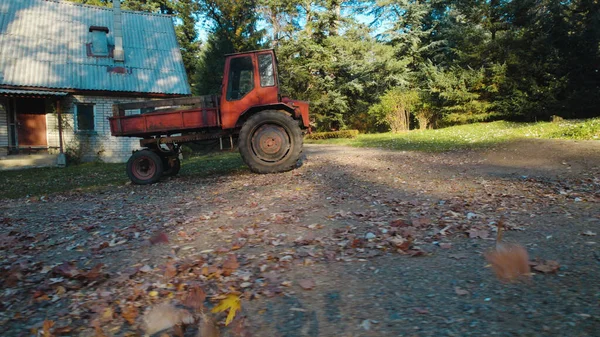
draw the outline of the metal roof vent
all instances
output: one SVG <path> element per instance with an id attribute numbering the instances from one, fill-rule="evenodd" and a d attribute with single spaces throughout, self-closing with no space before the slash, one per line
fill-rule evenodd
<path id="1" fill-rule="evenodd" d="M 109 56 L 109 49 L 107 37 L 109 31 L 108 27 L 96 26 L 89 27 L 89 32 L 92 33 L 91 54 L 98 57 L 105 57 Z"/>

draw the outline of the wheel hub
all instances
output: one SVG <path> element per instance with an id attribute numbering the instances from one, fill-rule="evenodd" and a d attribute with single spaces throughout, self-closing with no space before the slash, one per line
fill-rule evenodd
<path id="1" fill-rule="evenodd" d="M 252 148 L 257 157 L 264 161 L 273 162 L 281 160 L 288 153 L 290 146 L 289 136 L 284 128 L 278 125 L 270 124 L 264 124 L 255 130 L 252 139 Z"/>
<path id="2" fill-rule="evenodd" d="M 133 164 L 133 168 L 132 173 L 139 179 L 146 179 L 153 176 L 156 171 L 156 166 L 153 161 L 145 157 L 141 157 L 136 160 Z"/>

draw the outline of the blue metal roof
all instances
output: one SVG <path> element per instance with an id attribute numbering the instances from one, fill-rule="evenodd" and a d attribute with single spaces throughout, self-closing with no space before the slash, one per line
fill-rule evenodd
<path id="1" fill-rule="evenodd" d="M 63 89 L 94 90 L 126 92 L 176 94 L 191 94 L 171 16 L 153 14 L 142 12 L 122 11 L 124 63 L 115 62 L 112 57 L 101 58 L 88 56 L 88 44 L 92 42 L 92 35 L 89 31 L 89 26 L 99 26 L 108 27 L 108 44 L 114 46 L 113 25 L 113 12 L 111 8 L 91 6 L 56 0 L 0 0 L 0 85 Z M 122 67 L 116 71 L 114 67 Z"/>

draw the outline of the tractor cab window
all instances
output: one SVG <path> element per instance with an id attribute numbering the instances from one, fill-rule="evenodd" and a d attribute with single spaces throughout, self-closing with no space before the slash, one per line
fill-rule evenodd
<path id="1" fill-rule="evenodd" d="M 230 101 L 238 100 L 242 98 L 254 88 L 254 80 L 252 59 L 249 55 L 245 57 L 231 58 L 227 92 L 227 100 Z"/>
<path id="2" fill-rule="evenodd" d="M 262 54 L 258 56 L 259 69 L 260 79 L 260 83 L 261 87 L 269 87 L 275 85 L 275 80 L 273 68 L 273 58 L 271 54 Z"/>

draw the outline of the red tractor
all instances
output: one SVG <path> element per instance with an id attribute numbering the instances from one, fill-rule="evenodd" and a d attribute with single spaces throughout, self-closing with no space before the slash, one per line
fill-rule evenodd
<path id="1" fill-rule="evenodd" d="M 127 174 L 134 184 L 152 184 L 163 176 L 176 175 L 180 168 L 180 147 L 183 143 L 210 141 L 219 142 L 222 150 L 224 142 L 229 148 L 234 148 L 236 142 L 244 162 L 256 173 L 272 173 L 294 169 L 302 150 L 304 131 L 309 129 L 309 106 L 307 102 L 293 100 L 280 95 L 278 83 L 276 58 L 273 49 L 227 55 L 225 65 L 221 95 L 178 98 L 119 104 L 113 106 L 113 117 L 109 118 L 112 136 L 121 137 L 140 137 L 141 150 L 135 151 L 127 162 Z M 128 116 L 130 110 L 146 112 Z"/>

